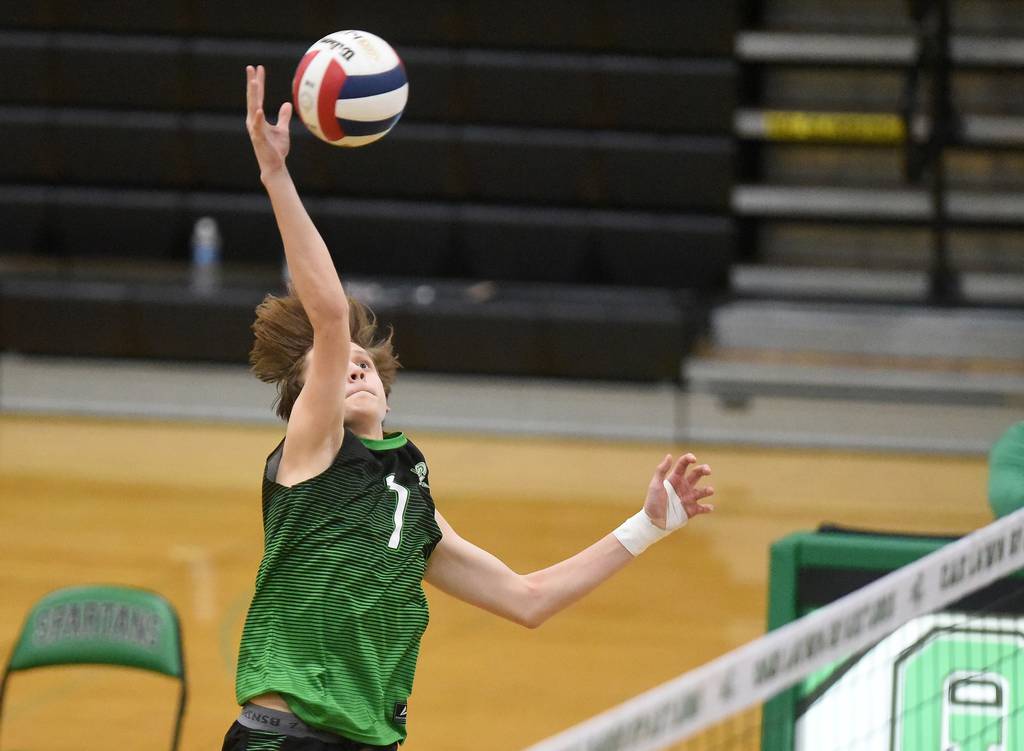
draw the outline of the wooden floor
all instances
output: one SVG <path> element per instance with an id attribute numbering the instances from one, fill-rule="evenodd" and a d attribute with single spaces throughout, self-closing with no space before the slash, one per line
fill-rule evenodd
<path id="1" fill-rule="evenodd" d="M 637 509 L 652 468 L 666 450 L 690 449 L 713 467 L 718 511 L 657 546 L 586 600 L 535 631 L 524 630 L 428 589 L 432 612 L 410 708 L 410 751 L 513 751 L 706 661 L 763 633 L 768 547 L 774 539 L 826 520 L 880 529 L 963 534 L 991 520 L 985 498 L 986 471 L 983 459 L 692 446 L 686 447 L 419 434 L 412 436 L 429 459 L 434 498 L 457 530 L 522 572 L 545 566 L 591 543 Z M 259 486 L 262 460 L 280 437 L 276 428 L 0 416 L 0 649 L 7 656 L 26 609 L 37 598 L 56 587 L 83 582 L 124 583 L 155 589 L 169 597 L 182 614 L 190 692 L 182 751 L 217 749 L 234 716 L 233 677 L 236 647 L 262 547 Z M 176 693 L 173 682 L 106 667 L 21 673 L 10 680 L 0 746 L 5 749 L 164 749 Z M 102 737 L 87 730 L 98 715 L 104 717 Z"/>

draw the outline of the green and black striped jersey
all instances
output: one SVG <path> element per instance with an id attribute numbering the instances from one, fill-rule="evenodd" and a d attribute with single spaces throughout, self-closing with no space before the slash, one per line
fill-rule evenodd
<path id="1" fill-rule="evenodd" d="M 307 724 L 368 744 L 386 745 L 405 738 L 406 703 L 412 687 L 420 640 L 429 618 L 422 580 L 429 557 L 442 536 L 435 520 L 424 457 L 400 432 L 378 440 L 361 439 L 346 429 L 341 449 L 331 466 L 319 475 L 288 488 L 275 483 L 283 441 L 268 458 L 263 481 L 264 554 L 257 573 L 255 589 L 242 636 L 236 679 L 236 698 L 240 704 L 257 695 L 275 691 L 283 696 L 294 713 Z"/>

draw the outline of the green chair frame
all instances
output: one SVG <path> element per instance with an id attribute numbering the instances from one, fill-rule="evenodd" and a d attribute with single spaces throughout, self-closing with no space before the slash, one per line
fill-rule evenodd
<path id="1" fill-rule="evenodd" d="M 9 675 L 14 672 L 42 667 L 76 664 L 98 664 L 137 668 L 170 676 L 180 681 L 179 702 L 170 751 L 177 751 L 187 698 L 187 689 L 180 623 L 173 606 L 158 593 L 132 587 L 104 585 L 70 587 L 51 592 L 36 602 L 28 613 L 0 683 L 0 718 Z"/>

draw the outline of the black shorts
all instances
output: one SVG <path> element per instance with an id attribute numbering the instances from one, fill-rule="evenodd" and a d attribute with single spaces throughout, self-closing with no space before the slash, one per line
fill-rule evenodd
<path id="1" fill-rule="evenodd" d="M 222 751 L 326 751 L 329 747 L 325 742 L 310 738 L 295 738 L 273 733 L 246 728 L 235 721 L 228 731 L 225 737 Z"/>
<path id="2" fill-rule="evenodd" d="M 385 747 L 377 746 L 369 746 L 353 741 L 329 742 L 315 738 L 289 736 L 269 731 L 248 728 L 235 721 L 229 729 L 225 737 L 222 751 L 363 751 L 377 751 L 383 749 L 398 750 L 398 743 Z"/>

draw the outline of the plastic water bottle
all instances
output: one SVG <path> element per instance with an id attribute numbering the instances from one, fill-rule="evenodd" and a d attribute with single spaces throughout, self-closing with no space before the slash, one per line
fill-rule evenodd
<path id="1" fill-rule="evenodd" d="M 216 220 L 208 215 L 198 219 L 194 225 L 191 241 L 192 264 L 191 269 L 191 288 L 196 294 L 209 295 L 219 288 L 220 278 L 221 237 Z"/>

